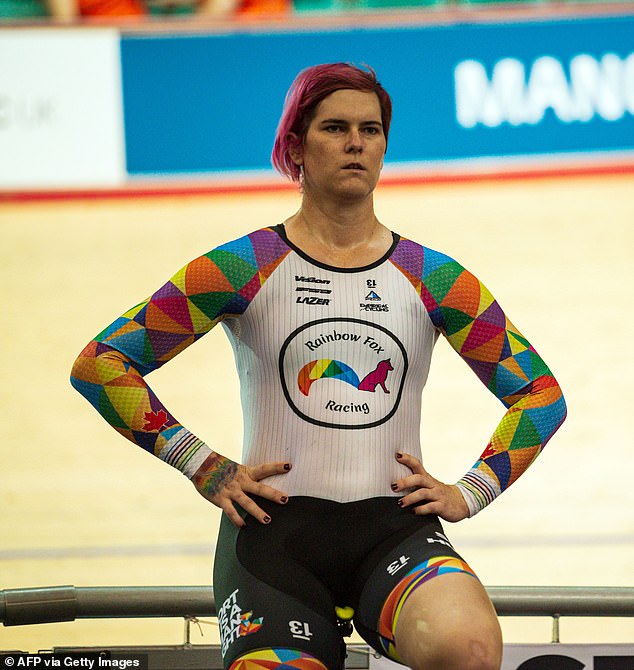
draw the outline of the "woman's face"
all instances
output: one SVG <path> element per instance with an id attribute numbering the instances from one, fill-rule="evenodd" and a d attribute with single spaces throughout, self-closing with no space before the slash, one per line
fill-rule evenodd
<path id="1" fill-rule="evenodd" d="M 369 196 L 373 191 L 379 179 L 386 147 L 386 140 L 383 129 L 379 99 L 375 93 L 344 89 L 330 94 L 319 104 L 307 131 L 303 144 L 298 146 L 291 155 L 296 164 L 304 166 L 304 193 L 316 197 L 334 197 L 354 200 Z"/>

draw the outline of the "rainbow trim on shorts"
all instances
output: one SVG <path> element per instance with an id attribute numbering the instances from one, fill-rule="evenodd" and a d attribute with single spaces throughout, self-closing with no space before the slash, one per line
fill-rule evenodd
<path id="1" fill-rule="evenodd" d="M 299 650 L 279 648 L 269 648 L 251 652 L 240 657 L 231 664 L 228 670 L 329 670 L 324 664 L 312 656 Z"/>
<path id="2" fill-rule="evenodd" d="M 382 648 L 385 654 L 394 661 L 401 662 L 396 652 L 394 641 L 394 634 L 403 605 L 411 593 L 424 583 L 437 576 L 452 573 L 465 573 L 477 578 L 474 572 L 465 561 L 457 557 L 441 556 L 428 559 L 412 568 L 401 580 L 386 599 L 379 618 L 378 631 Z"/>

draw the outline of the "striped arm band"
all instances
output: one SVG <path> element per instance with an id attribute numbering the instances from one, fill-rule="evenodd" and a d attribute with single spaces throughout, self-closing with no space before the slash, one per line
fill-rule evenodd
<path id="1" fill-rule="evenodd" d="M 488 477 L 478 469 L 474 468 L 467 473 L 456 485 L 460 491 L 469 509 L 469 517 L 472 517 L 493 501 L 501 492 L 500 484 L 492 478 Z"/>
<path id="2" fill-rule="evenodd" d="M 181 471 L 185 476 L 191 479 L 200 466 L 213 451 L 201 440 L 184 428 L 180 428 L 174 435 L 170 437 L 157 456 L 162 460 Z"/>

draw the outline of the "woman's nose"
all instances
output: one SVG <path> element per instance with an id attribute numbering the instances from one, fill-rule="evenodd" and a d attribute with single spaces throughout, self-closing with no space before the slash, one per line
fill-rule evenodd
<path id="1" fill-rule="evenodd" d="M 361 134 L 359 130 L 353 128 L 348 133 L 346 149 L 350 152 L 357 152 L 362 150 L 363 146 Z"/>

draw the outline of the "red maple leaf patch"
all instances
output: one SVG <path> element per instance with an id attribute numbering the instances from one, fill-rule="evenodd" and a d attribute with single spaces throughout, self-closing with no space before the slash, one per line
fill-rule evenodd
<path id="1" fill-rule="evenodd" d="M 493 447 L 491 443 L 490 442 L 487 446 L 487 447 L 481 456 L 481 459 L 484 459 L 497 453 Z"/>
<path id="2" fill-rule="evenodd" d="M 144 416 L 146 423 L 143 429 L 146 431 L 150 431 L 159 430 L 164 426 L 167 421 L 167 415 L 164 410 L 160 410 L 157 412 L 146 412 Z"/>

